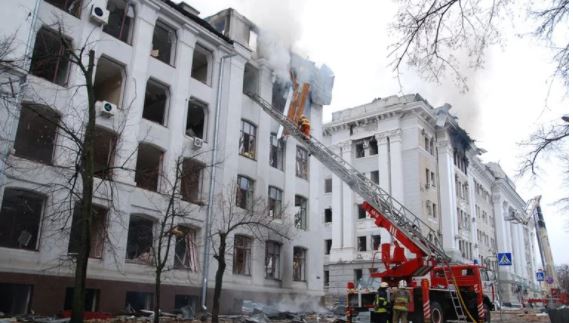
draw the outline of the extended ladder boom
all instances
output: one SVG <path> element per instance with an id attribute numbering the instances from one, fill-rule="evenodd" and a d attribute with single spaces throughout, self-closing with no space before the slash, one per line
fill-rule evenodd
<path id="1" fill-rule="evenodd" d="M 262 107 L 264 111 L 280 124 L 307 149 L 319 161 L 365 200 L 369 204 L 386 217 L 395 229 L 388 231 L 395 236 L 397 229 L 415 244 L 418 249 L 426 255 L 438 260 L 449 261 L 448 257 L 441 246 L 435 244 L 429 237 L 438 237 L 433 229 L 375 183 L 367 178 L 339 155 L 333 152 L 319 141 L 311 136 L 307 137 L 299 130 L 297 126 L 258 95 L 252 93 L 247 95 L 255 102 Z"/>

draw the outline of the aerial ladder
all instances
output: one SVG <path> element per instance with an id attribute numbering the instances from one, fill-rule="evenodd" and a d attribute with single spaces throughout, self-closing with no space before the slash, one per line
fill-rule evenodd
<path id="1" fill-rule="evenodd" d="M 309 152 L 313 156 L 346 184 L 364 200 L 362 206 L 374 220 L 377 225 L 386 229 L 397 240 L 417 256 L 412 262 L 406 262 L 400 271 L 404 276 L 410 275 L 424 275 L 437 265 L 445 274 L 453 308 L 458 321 L 467 321 L 468 317 L 475 322 L 466 307 L 462 299 L 460 291 L 457 285 L 455 276 L 451 271 L 450 258 L 440 245 L 434 243 L 431 238 L 438 236 L 434 230 L 378 185 L 369 179 L 338 154 L 332 151 L 318 140 L 310 135 L 303 133 L 289 117 L 274 109 L 272 105 L 257 94 L 247 93 L 250 98 L 256 103 L 271 117 L 281 125 L 288 134 L 296 138 Z M 411 270 L 405 274 L 403 272 Z"/>

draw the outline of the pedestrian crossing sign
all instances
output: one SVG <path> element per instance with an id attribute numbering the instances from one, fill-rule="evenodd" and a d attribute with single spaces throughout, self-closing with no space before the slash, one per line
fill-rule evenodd
<path id="1" fill-rule="evenodd" d="M 545 280 L 544 273 L 543 271 L 539 271 L 537 272 L 536 273 L 536 280 L 541 282 Z"/>
<path id="2" fill-rule="evenodd" d="M 500 266 L 511 266 L 512 264 L 512 255 L 509 251 L 508 253 L 499 253 L 497 254 L 498 264 Z"/>

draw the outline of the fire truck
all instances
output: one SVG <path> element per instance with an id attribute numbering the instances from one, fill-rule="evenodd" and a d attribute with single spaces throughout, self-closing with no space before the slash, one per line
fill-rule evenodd
<path id="1" fill-rule="evenodd" d="M 255 93 L 246 94 L 284 128 L 285 132 L 299 141 L 311 154 L 364 200 L 363 207 L 378 226 L 386 229 L 395 240 L 394 246 L 387 244 L 381 244 L 382 262 L 385 266 L 385 271 L 372 273 L 371 277 L 380 279 L 395 287 L 400 280 L 406 280 L 411 296 L 409 319 L 414 322 L 430 321 L 434 322 L 457 321 L 489 321 L 489 311 L 493 309 L 492 300 L 483 292 L 492 285 L 485 284 L 485 267 L 472 264 L 450 264 L 451 259 L 435 239 L 438 235 L 432 228 L 379 186 L 314 137 L 301 131 L 297 125 L 297 118 L 291 118 L 289 114 L 278 111 L 268 102 Z M 373 304 L 373 294 L 361 293 L 348 285 L 347 319 L 350 323 L 360 310 L 368 310 Z M 404 247 L 415 257 L 406 258 Z"/>

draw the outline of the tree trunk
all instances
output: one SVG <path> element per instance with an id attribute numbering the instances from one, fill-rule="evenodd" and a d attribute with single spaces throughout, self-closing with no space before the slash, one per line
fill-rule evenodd
<path id="1" fill-rule="evenodd" d="M 90 232 L 93 214 L 93 207 L 92 203 L 94 175 L 94 142 L 95 120 L 95 112 L 94 91 L 92 82 L 92 78 L 94 62 L 94 51 L 90 49 L 89 56 L 88 67 L 84 74 L 86 81 L 86 86 L 88 101 L 88 118 L 85 130 L 83 141 L 81 145 L 81 158 L 80 173 L 82 181 L 82 196 L 78 222 L 80 226 L 80 230 L 79 249 L 76 261 L 74 288 L 72 310 L 72 314 L 70 323 L 82 323 L 85 306 L 85 286 L 87 275 L 87 269 L 90 250 L 91 249 Z"/>
<path id="2" fill-rule="evenodd" d="M 214 292 L 213 300 L 212 317 L 212 323 L 218 323 L 219 321 L 220 299 L 223 281 L 223 277 L 226 267 L 225 255 L 226 247 L 226 235 L 222 234 L 219 234 L 220 242 L 218 250 L 218 254 L 216 258 L 218 263 L 218 266 L 216 274 Z"/>
<path id="3" fill-rule="evenodd" d="M 162 269 L 158 268 L 155 273 L 155 294 L 154 315 L 154 323 L 159 323 L 159 319 L 160 301 L 160 293 L 161 279 Z"/>

